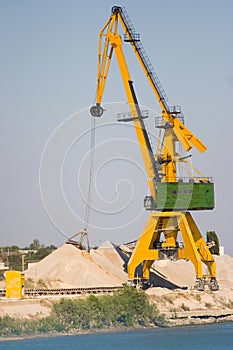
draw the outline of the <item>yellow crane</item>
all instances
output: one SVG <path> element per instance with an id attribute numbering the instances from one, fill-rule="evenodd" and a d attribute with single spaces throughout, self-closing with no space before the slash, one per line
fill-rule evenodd
<path id="1" fill-rule="evenodd" d="M 151 212 L 144 229 L 139 238 L 128 263 L 128 278 L 132 283 L 136 283 L 136 269 L 142 264 L 142 274 L 140 278 L 145 286 L 149 283 L 151 267 L 155 260 L 164 259 L 176 260 L 181 259 L 188 259 L 194 264 L 196 275 L 196 281 L 194 287 L 198 290 L 204 290 L 206 284 L 212 290 L 218 290 L 219 288 L 216 278 L 216 263 L 207 245 L 190 213 L 191 210 L 210 210 L 214 208 L 214 185 L 212 180 L 201 173 L 193 166 L 191 172 L 187 166 L 189 156 L 181 156 L 176 149 L 176 143 L 180 143 L 187 153 L 193 146 L 201 153 L 205 151 L 206 147 L 184 124 L 180 106 L 168 106 L 167 98 L 161 83 L 145 51 L 140 39 L 124 7 L 114 6 L 110 17 L 101 30 L 99 35 L 98 56 L 98 66 L 96 98 L 96 104 L 90 110 L 92 117 L 101 117 L 104 111 L 101 104 L 111 61 L 114 51 L 116 56 L 130 110 L 128 114 L 118 115 L 118 121 L 133 122 L 148 178 L 147 182 L 151 195 L 146 197 L 144 201 L 145 208 Z M 159 142 L 155 155 L 152 149 L 144 121 L 147 116 L 141 109 L 138 102 L 133 84 L 122 48 L 123 44 L 122 38 L 118 32 L 119 22 L 124 30 L 124 41 L 129 42 L 161 108 L 161 118 L 156 118 L 156 126 L 163 135 L 163 141 Z M 183 166 L 192 176 L 181 178 L 177 176 L 177 164 Z M 179 231 L 183 242 L 176 241 Z M 208 273 L 203 273 L 203 266 L 206 265 Z"/>

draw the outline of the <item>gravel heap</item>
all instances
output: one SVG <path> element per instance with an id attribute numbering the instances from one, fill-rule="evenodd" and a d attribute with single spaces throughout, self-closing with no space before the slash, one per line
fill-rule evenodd
<path id="1" fill-rule="evenodd" d="M 127 264 L 130 254 L 130 249 L 123 245 L 118 247 L 108 241 L 96 249 L 92 249 L 89 253 L 70 244 L 64 244 L 48 256 L 25 271 L 25 280 L 42 281 L 49 288 L 101 287 L 121 286 L 122 284 L 127 282 Z M 155 262 L 152 267 L 152 276 L 151 280 L 154 286 L 170 288 L 170 289 L 192 287 L 195 281 L 195 272 L 192 263 L 189 261 L 180 260 L 176 261 L 161 260 Z M 233 288 L 233 258 L 227 255 L 216 256 L 217 268 L 217 278 L 221 289 L 227 289 Z"/>
<path id="2" fill-rule="evenodd" d="M 114 247 L 109 245 L 108 249 L 105 251 L 104 247 L 100 247 L 97 251 L 93 250 L 89 254 L 86 250 L 81 250 L 70 244 L 64 244 L 42 260 L 25 271 L 25 278 L 26 280 L 30 279 L 34 281 L 42 280 L 46 285 L 47 287 L 54 288 L 91 287 L 99 287 L 118 286 L 122 285 L 123 280 L 127 280 L 127 275 L 120 268 L 120 257 L 116 256 L 116 252 Z M 107 257 L 105 262 L 105 253 Z M 113 272 L 109 272 L 112 268 Z M 117 263 L 115 267 L 114 263 Z"/>

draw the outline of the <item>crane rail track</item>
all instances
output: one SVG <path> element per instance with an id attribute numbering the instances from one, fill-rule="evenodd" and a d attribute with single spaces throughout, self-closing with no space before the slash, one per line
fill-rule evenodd
<path id="1" fill-rule="evenodd" d="M 117 290 L 123 289 L 123 286 L 116 286 L 114 287 L 101 287 L 73 288 L 69 288 L 49 289 L 25 289 L 24 295 L 27 296 L 42 296 L 67 295 L 77 295 L 94 294 L 107 293 L 111 293 Z M 5 297 L 6 293 L 6 289 L 0 289 L 0 297 Z"/>

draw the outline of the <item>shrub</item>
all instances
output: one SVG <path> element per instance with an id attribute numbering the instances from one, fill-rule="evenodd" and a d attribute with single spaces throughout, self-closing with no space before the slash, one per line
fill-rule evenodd
<path id="1" fill-rule="evenodd" d="M 214 245 L 209 248 L 212 254 L 219 255 L 219 240 L 217 235 L 215 231 L 207 231 L 206 235 L 207 243 L 211 244 L 213 243 Z"/>
<path id="2" fill-rule="evenodd" d="M 58 303 L 54 304 L 53 309 L 54 314 L 61 322 L 68 323 L 71 327 L 84 328 L 98 328 L 109 327 L 115 325 L 122 325 L 128 327 L 128 326 L 141 325 L 145 326 L 151 323 L 156 324 L 160 324 L 162 320 L 155 305 L 150 305 L 145 293 L 126 285 L 122 290 L 115 292 L 112 296 L 108 295 L 104 296 L 91 296 L 84 300 L 73 300 L 63 299 Z"/>
<path id="3" fill-rule="evenodd" d="M 139 325 L 143 326 L 156 325 L 164 325 L 165 321 L 163 315 L 160 315 L 155 305 L 149 303 L 146 294 L 142 291 L 138 291 L 132 287 L 126 285 L 123 289 L 115 292 L 111 295 L 97 296 L 92 295 L 85 299 L 77 299 L 73 300 L 64 298 L 53 304 L 52 312 L 50 316 L 39 319 L 29 320 L 20 320 L 11 318 L 7 316 L 0 318 L 0 336 L 40 333 L 68 331 L 86 329 L 99 329 L 117 326 L 122 326 L 126 327 Z"/>
<path id="4" fill-rule="evenodd" d="M 182 302 L 181 308 L 185 311 L 190 311 L 190 308 L 183 303 Z"/>

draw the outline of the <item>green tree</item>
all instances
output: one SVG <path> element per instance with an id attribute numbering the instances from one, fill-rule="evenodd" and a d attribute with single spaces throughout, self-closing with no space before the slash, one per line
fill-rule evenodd
<path id="1" fill-rule="evenodd" d="M 13 254 L 8 257 L 8 262 L 9 270 L 23 271 L 22 270 L 22 258 L 21 254 L 17 253 Z"/>
<path id="2" fill-rule="evenodd" d="M 39 240 L 38 239 L 34 239 L 32 243 L 31 243 L 29 247 L 30 247 L 31 250 L 38 250 L 40 247 L 41 246 Z"/>
<path id="3" fill-rule="evenodd" d="M 35 252 L 30 252 L 30 253 L 26 255 L 25 259 L 25 263 L 31 262 L 34 261 L 38 261 L 44 259 L 44 258 L 58 248 L 55 247 L 57 246 L 51 245 L 46 247 L 44 244 L 39 244 L 39 247 L 37 251 Z M 32 247 L 33 243 L 29 246 Z"/>
<path id="4" fill-rule="evenodd" d="M 19 247 L 14 245 L 12 246 L 10 246 L 9 249 L 10 252 L 15 252 L 19 250 Z"/>
<path id="5" fill-rule="evenodd" d="M 212 254 L 219 255 L 219 240 L 217 235 L 215 231 L 207 231 L 206 235 L 207 243 Z"/>

